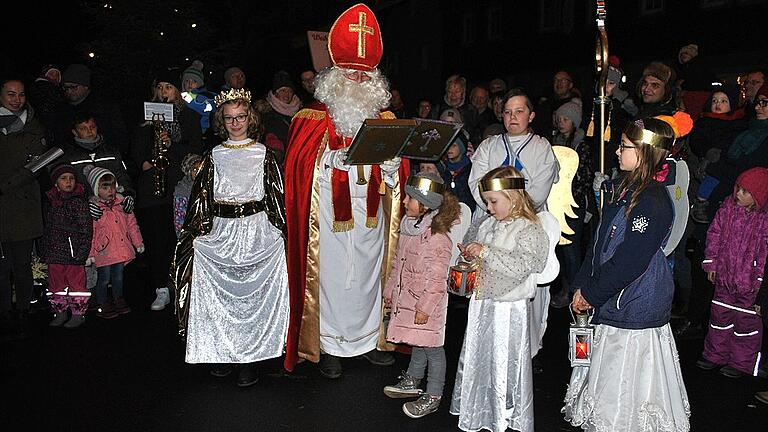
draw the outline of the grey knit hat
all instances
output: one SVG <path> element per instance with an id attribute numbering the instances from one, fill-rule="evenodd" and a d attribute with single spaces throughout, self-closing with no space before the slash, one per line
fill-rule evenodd
<path id="1" fill-rule="evenodd" d="M 429 172 L 419 172 L 409 177 L 405 187 L 405 192 L 411 197 L 430 209 L 438 209 L 442 204 L 443 198 L 442 193 L 444 189 L 444 183 L 441 177 L 436 174 Z"/>
<path id="2" fill-rule="evenodd" d="M 568 101 L 555 111 L 556 120 L 560 116 L 569 118 L 573 123 L 574 127 L 578 129 L 581 125 L 582 117 L 582 104 L 572 101 Z"/>

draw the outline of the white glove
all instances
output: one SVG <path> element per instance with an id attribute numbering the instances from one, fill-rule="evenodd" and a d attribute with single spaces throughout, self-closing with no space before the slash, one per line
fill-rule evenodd
<path id="1" fill-rule="evenodd" d="M 331 150 L 332 154 L 330 158 L 331 167 L 337 169 L 344 171 L 348 171 L 352 167 L 344 162 L 347 160 L 348 148 L 344 148 L 337 150 Z"/>
<path id="2" fill-rule="evenodd" d="M 94 264 L 95 262 L 95 258 L 93 257 L 88 257 L 85 263 L 85 266 L 90 266 Z"/>
<path id="3" fill-rule="evenodd" d="M 139 254 L 143 253 L 145 251 L 145 247 L 142 243 L 142 245 L 139 245 L 136 249 Z"/>
<path id="4" fill-rule="evenodd" d="M 381 170 L 383 174 L 390 177 L 394 176 L 394 174 L 398 172 L 400 165 L 401 159 L 400 157 L 396 157 L 389 160 L 387 160 L 379 164 Z"/>
<path id="5" fill-rule="evenodd" d="M 609 179 L 609 176 L 600 172 L 595 172 L 595 177 L 593 183 L 593 191 L 598 194 L 601 190 L 602 183 Z"/>

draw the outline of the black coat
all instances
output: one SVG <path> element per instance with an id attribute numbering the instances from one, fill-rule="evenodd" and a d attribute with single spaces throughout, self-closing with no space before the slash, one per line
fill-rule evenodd
<path id="1" fill-rule="evenodd" d="M 704 157 L 709 150 L 715 148 L 726 152 L 738 134 L 747 128 L 747 119 L 743 117 L 738 119 L 722 117 L 708 117 L 709 113 L 704 113 L 704 115 L 696 121 L 689 137 L 689 145 L 692 152 L 699 157 Z"/>
<path id="2" fill-rule="evenodd" d="M 63 104 L 55 116 L 54 145 L 61 146 L 68 144 L 71 139 L 74 119 L 77 113 L 86 112 L 93 116 L 99 131 L 106 141 L 116 148 L 123 154 L 129 154 L 129 140 L 126 126 L 121 113 L 117 105 L 92 93 L 77 105 Z"/>
<path id="3" fill-rule="evenodd" d="M 123 194 L 132 196 L 136 195 L 132 180 L 127 171 L 120 152 L 115 148 L 104 142 L 92 151 L 82 148 L 74 142 L 64 150 L 66 152 L 54 163 L 57 165 L 68 164 L 74 166 L 77 173 L 77 181 L 85 186 L 86 192 L 89 196 L 94 193 L 83 172 L 84 166 L 89 165 L 104 168 L 109 170 L 115 175 L 118 185 L 123 188 Z"/>
<path id="4" fill-rule="evenodd" d="M 39 237 L 42 233 L 42 219 L 40 186 L 35 175 L 24 167 L 31 156 L 43 154 L 48 148 L 45 138 L 46 133 L 43 125 L 32 116 L 26 123 L 21 131 L 7 135 L 0 133 L 0 149 L 2 149 L 2 158 L 0 158 L 0 238 L 3 242 L 29 240 Z"/>

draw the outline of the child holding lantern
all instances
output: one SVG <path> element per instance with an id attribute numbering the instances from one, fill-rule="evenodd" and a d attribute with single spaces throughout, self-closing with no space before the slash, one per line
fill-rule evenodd
<path id="1" fill-rule="evenodd" d="M 681 374 L 676 347 L 669 324 L 674 287 L 671 270 L 662 249 L 668 238 L 674 217 L 672 204 L 664 185 L 669 170 L 665 160 L 676 138 L 687 134 L 690 119 L 685 113 L 676 113 L 675 117 L 663 116 L 639 120 L 627 126 L 616 154 L 624 176 L 603 182 L 601 192 L 606 194 L 600 225 L 593 244 L 571 286 L 575 290 L 572 307 L 576 313 L 594 312 L 592 323 L 596 325 L 591 353 L 591 365 L 574 367 L 565 399 L 564 415 L 567 421 L 588 431 L 622 431 L 647 430 L 649 423 L 656 426 L 653 431 L 689 431 L 690 407 Z"/>
<path id="2" fill-rule="evenodd" d="M 482 197 L 491 216 L 480 225 L 475 241 L 458 246 L 467 260 L 480 259 L 477 287 L 469 305 L 467 329 L 459 362 L 450 412 L 459 416 L 459 428 L 466 431 L 486 429 L 493 431 L 504 431 L 510 428 L 520 431 L 534 431 L 531 345 L 529 318 L 538 280 L 536 275 L 549 266 L 548 257 L 553 257 L 555 244 L 559 238 L 559 227 L 551 214 L 544 212 L 536 214 L 535 207 L 525 188 L 525 179 L 519 171 L 509 165 L 491 170 L 478 182 Z M 553 232 L 543 224 L 543 220 L 551 220 L 555 227 Z"/>

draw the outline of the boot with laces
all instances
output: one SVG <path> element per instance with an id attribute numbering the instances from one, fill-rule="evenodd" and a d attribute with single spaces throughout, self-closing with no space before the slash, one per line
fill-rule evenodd
<path id="1" fill-rule="evenodd" d="M 403 371 L 399 377 L 400 381 L 394 385 L 384 387 L 383 391 L 389 398 L 404 398 L 417 397 L 421 395 L 422 391 L 419 387 L 422 380 L 411 376 L 407 372 Z"/>
<path id="2" fill-rule="evenodd" d="M 170 296 L 169 289 L 166 287 L 156 289 L 156 298 L 151 305 L 151 311 L 160 311 L 164 309 L 170 302 Z"/>
<path id="3" fill-rule="evenodd" d="M 416 401 L 408 402 L 403 405 L 403 412 L 408 416 L 415 419 L 420 418 L 437 411 L 440 405 L 441 397 L 424 393 Z"/>

